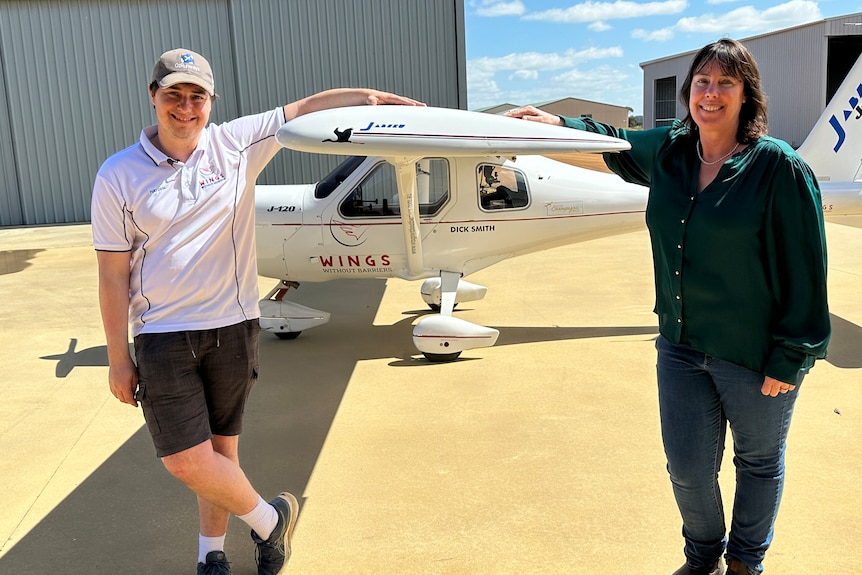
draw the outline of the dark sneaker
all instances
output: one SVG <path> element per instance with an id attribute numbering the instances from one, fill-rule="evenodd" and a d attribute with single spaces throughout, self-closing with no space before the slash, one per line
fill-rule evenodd
<path id="1" fill-rule="evenodd" d="M 755 569 L 749 567 L 742 561 L 734 557 L 727 556 L 728 568 L 727 575 L 759 575 Z"/>
<path id="2" fill-rule="evenodd" d="M 291 540 L 299 512 L 299 504 L 297 500 L 291 493 L 283 492 L 269 503 L 276 509 L 278 516 L 278 522 L 270 537 L 266 540 L 262 540 L 252 529 L 251 536 L 256 545 L 256 559 L 258 566 L 258 575 L 277 575 L 287 563 L 291 554 Z"/>
<path id="3" fill-rule="evenodd" d="M 205 563 L 197 563 L 197 575 L 231 575 L 231 570 L 225 554 L 223 551 L 210 551 L 205 558 Z"/>
<path id="4" fill-rule="evenodd" d="M 724 575 L 725 572 L 722 563 L 721 559 L 720 559 L 711 567 L 697 569 L 695 568 L 689 567 L 687 563 L 674 572 L 672 575 Z"/>

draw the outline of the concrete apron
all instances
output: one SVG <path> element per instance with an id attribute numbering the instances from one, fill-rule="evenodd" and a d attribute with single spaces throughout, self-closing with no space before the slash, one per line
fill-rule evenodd
<path id="1" fill-rule="evenodd" d="M 246 473 L 265 498 L 290 489 L 304 502 L 287 573 L 554 574 L 558 573 L 669 574 L 683 562 L 679 519 L 664 468 L 655 394 L 651 264 L 645 231 L 551 250 L 500 264 L 469 278 L 490 288 L 486 299 L 463 306 L 457 316 L 502 330 L 497 347 L 466 352 L 453 364 L 428 365 L 411 345 L 411 325 L 425 310 L 415 282 L 356 280 L 304 285 L 292 295 L 298 302 L 332 312 L 332 323 L 285 342 L 264 333 L 261 343 L 261 377 L 248 404 L 241 456 Z M 193 496 L 167 474 L 155 456 L 139 410 L 118 403 L 107 390 L 107 362 L 98 309 L 96 268 L 88 226 L 0 230 L 0 499 L 0 573 L 35 574 L 193 573 L 196 561 L 197 523 Z M 858 294 L 862 273 L 862 229 L 829 223 L 830 302 L 835 332 L 829 360 L 818 363 L 803 385 L 788 446 L 788 479 L 774 543 L 764 563 L 769 573 L 855 572 L 860 561 L 862 446 L 862 307 Z M 243 522 L 231 520 L 226 551 L 235 575 L 255 573 L 252 545 Z M 732 453 L 727 453 L 721 478 L 728 514 L 733 496 Z M 262 291 L 273 281 L 261 278 Z"/>

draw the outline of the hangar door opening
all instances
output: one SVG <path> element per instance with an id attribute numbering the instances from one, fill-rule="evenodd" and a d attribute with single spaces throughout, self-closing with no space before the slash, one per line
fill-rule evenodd
<path id="1" fill-rule="evenodd" d="M 830 101 L 853 66 L 862 52 L 862 36 L 841 36 L 828 38 L 826 97 L 826 102 Z"/>

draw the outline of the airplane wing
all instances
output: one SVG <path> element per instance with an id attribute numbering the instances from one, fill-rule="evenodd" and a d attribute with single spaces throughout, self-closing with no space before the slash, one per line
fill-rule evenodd
<path id="1" fill-rule="evenodd" d="M 283 125 L 275 137 L 282 146 L 299 151 L 328 154 L 392 157 L 461 156 L 480 156 L 485 155 L 508 156 L 523 154 L 536 155 L 565 152 L 612 152 L 630 149 L 629 143 L 612 137 L 496 115 L 448 108 L 400 106 L 358 106 L 324 110 L 300 116 Z"/>

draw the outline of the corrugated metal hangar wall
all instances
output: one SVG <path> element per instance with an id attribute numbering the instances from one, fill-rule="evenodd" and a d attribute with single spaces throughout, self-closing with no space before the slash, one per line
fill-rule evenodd
<path id="1" fill-rule="evenodd" d="M 219 100 L 214 105 L 211 120 L 216 123 L 272 108 L 325 89 L 336 87 L 371 87 L 407 95 L 436 106 L 466 109 L 463 0 L 425 0 L 416 3 L 399 0 L 192 0 L 181 1 L 139 0 L 0 0 L 0 226 L 39 225 L 89 221 L 92 181 L 102 161 L 112 153 L 137 142 L 141 128 L 156 123 L 146 89 L 156 57 L 168 48 L 183 47 L 203 53 L 213 66 Z M 299 183 L 316 181 L 336 165 L 338 158 L 284 151 L 278 155 L 258 180 L 262 183 Z"/>
<path id="2" fill-rule="evenodd" d="M 846 15 L 740 40 L 752 52 L 761 73 L 762 86 L 768 98 L 769 133 L 797 147 L 801 145 L 806 137 L 862 51 L 862 12 Z M 673 118 L 684 118 L 686 110 L 677 98 L 695 51 L 640 64 L 644 73 L 644 128 L 650 128 L 667 123 Z"/>

